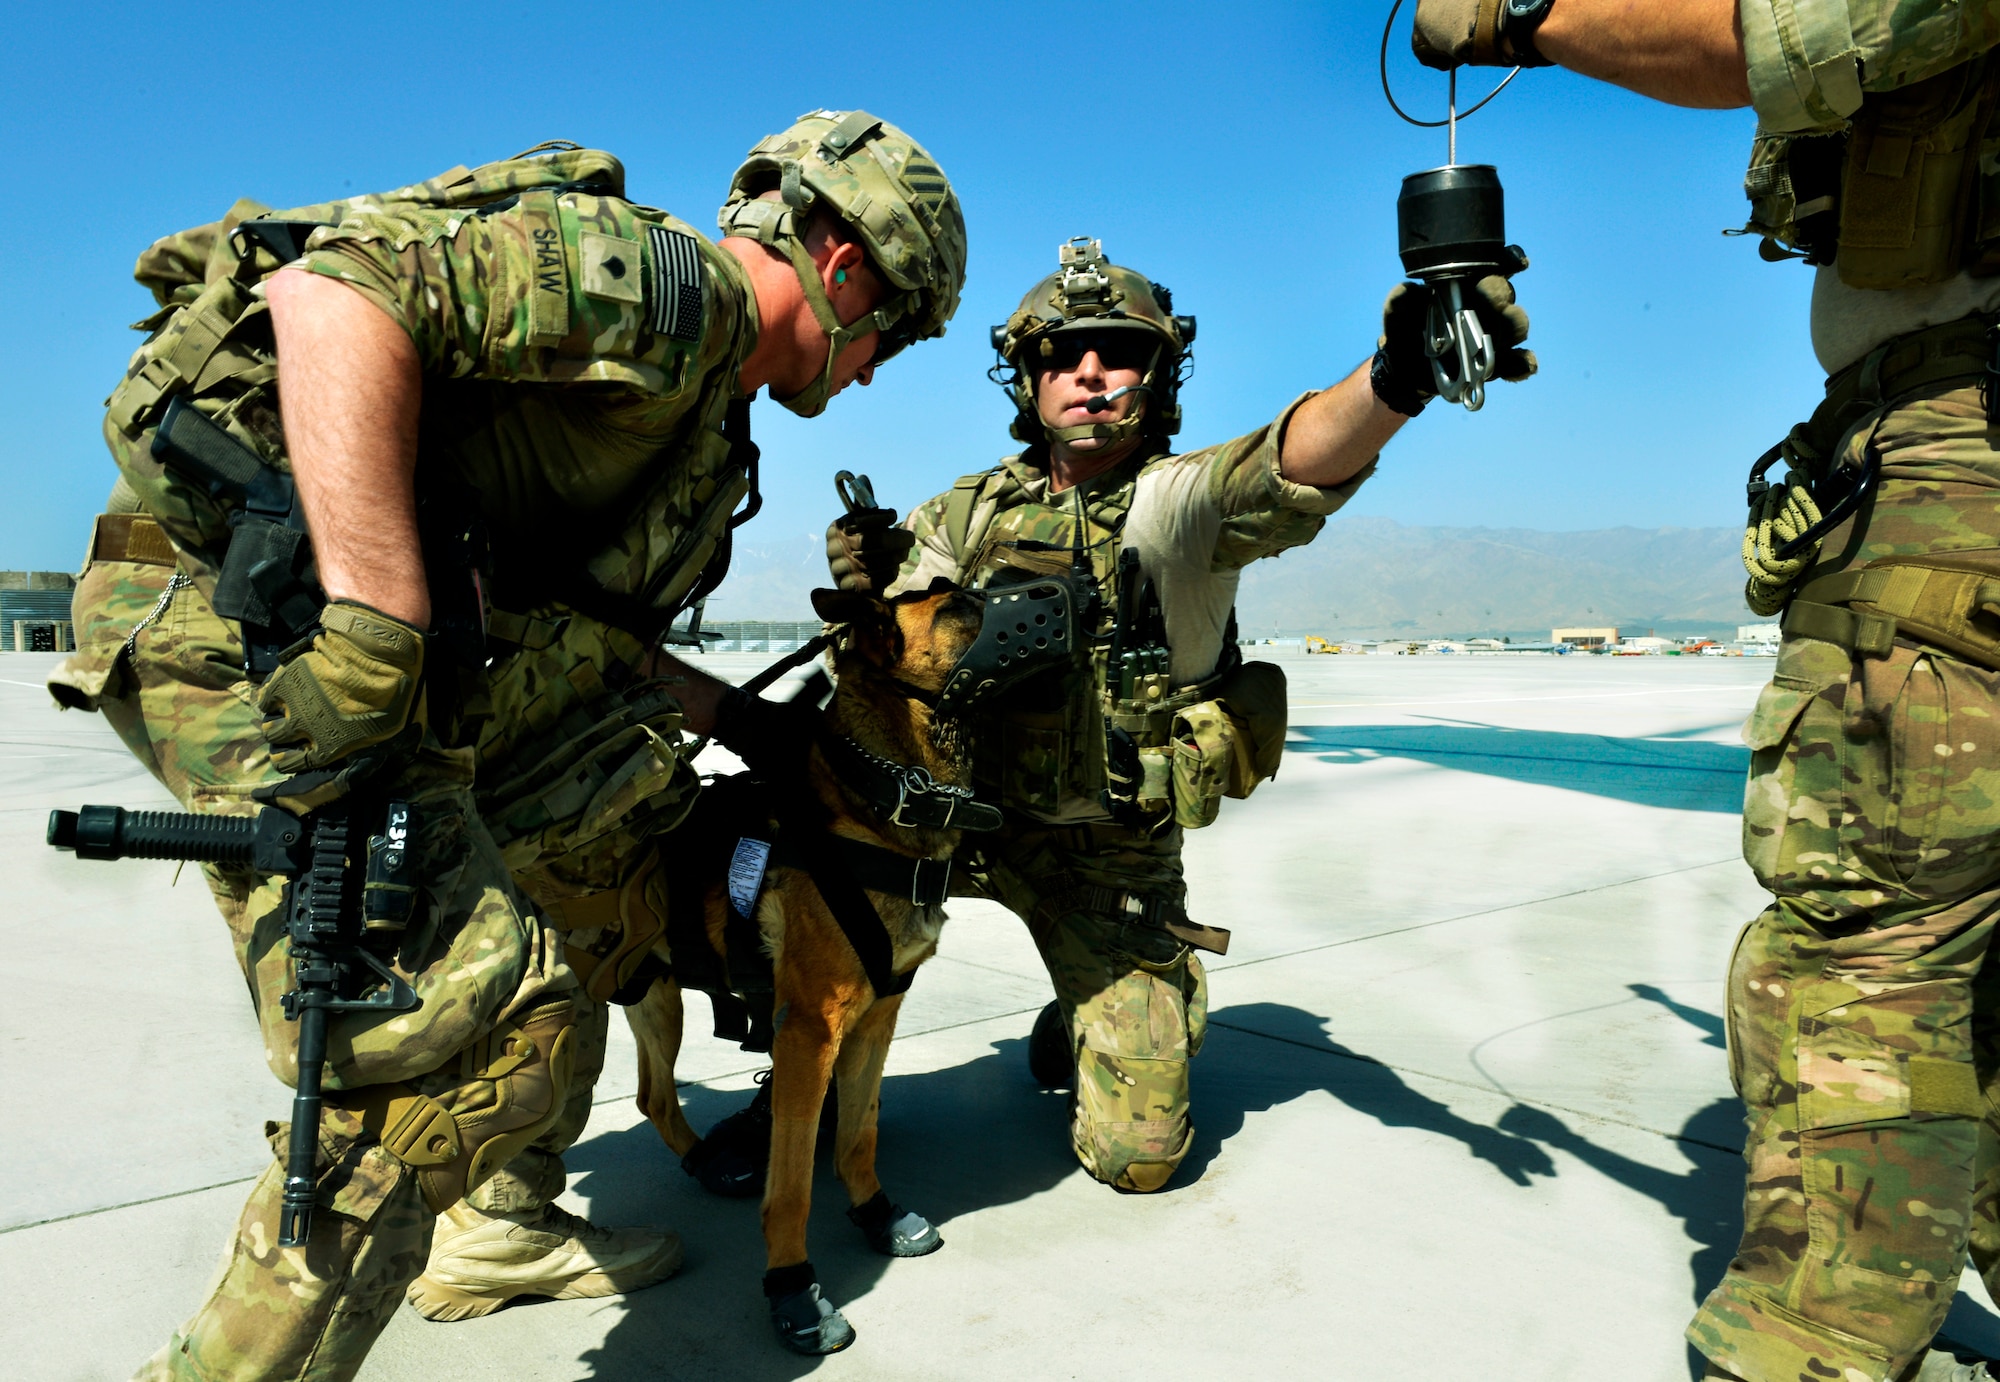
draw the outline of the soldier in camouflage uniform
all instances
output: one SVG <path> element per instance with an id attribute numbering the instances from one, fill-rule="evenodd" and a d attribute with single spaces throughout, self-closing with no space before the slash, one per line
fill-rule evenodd
<path id="1" fill-rule="evenodd" d="M 1767 258 L 1803 257 L 1816 269 L 1811 339 L 1829 378 L 1825 400 L 1758 468 L 1782 456 L 1792 472 L 1759 499 L 1746 547 L 1752 608 L 1785 617 L 1780 660 L 1744 731 L 1753 754 L 1744 815 L 1744 856 L 1773 901 L 1741 934 L 1727 980 L 1731 1074 L 1748 1110 L 1746 1222 L 1737 1256 L 1688 1329 L 1713 1378 L 1757 1381 L 1987 1378 L 1988 1366 L 1929 1349 L 1968 1259 L 2000 1290 L 2000 1046 L 1994 1026 L 2000 974 L 1988 959 L 2000 903 L 2000 523 L 2000 397 L 1991 386 L 2000 310 L 1996 92 L 2000 92 L 2000 4 L 1981 0 L 1713 0 L 1643 11 L 1611 0 L 1420 0 L 1414 46 L 1431 65 L 1557 63 L 1683 106 L 1754 106 L 1760 122 L 1746 185 Z"/>
<path id="2" fill-rule="evenodd" d="M 80 649 L 50 680 L 64 706 L 101 710 L 140 759 L 192 810 L 237 814 L 260 798 L 305 811 L 360 786 L 414 802 L 423 905 L 389 962 L 424 1000 L 412 1013 L 333 1019 L 316 1230 L 302 1248 L 277 1247 L 280 1166 L 258 1180 L 210 1300 L 141 1373 L 143 1378 L 350 1378 L 426 1259 L 437 1213 L 463 1249 L 450 1275 L 427 1274 L 439 1318 L 481 1313 L 513 1295 L 601 1295 L 660 1279 L 680 1261 L 672 1233 L 600 1230 L 556 1209 L 561 1151 L 580 1131 L 603 1041 L 602 1006 L 628 968 L 623 929 L 658 935 L 651 837 L 685 815 L 693 789 L 678 730 L 708 728 L 723 688 L 662 660 L 656 642 L 678 609 L 719 577 L 733 512 L 751 487 L 746 402 L 761 386 L 807 417 L 902 346 L 941 333 L 963 283 L 964 225 L 943 173 L 903 132 L 864 113 L 817 112 L 758 146 L 733 184 L 720 244 L 623 196 L 623 169 L 608 154 L 563 147 L 392 191 L 278 214 L 241 202 L 225 221 L 157 243 L 138 268 L 162 306 L 111 405 L 105 432 L 122 475 L 75 597 Z M 277 1000 L 292 984 L 275 879 L 211 868 L 208 878 L 237 944 L 274 1074 L 296 1079 L 294 1032 Z M 295 481 L 309 540 L 287 535 L 249 496 L 197 482 L 159 456 L 177 407 L 208 421 L 206 452 L 264 487 Z"/>
<path id="3" fill-rule="evenodd" d="M 843 519 L 828 534 L 834 577 L 848 587 L 874 582 L 906 550 L 893 590 L 921 590 L 937 578 L 984 590 L 1069 569 L 1080 548 L 1103 597 L 1096 651 L 973 712 L 975 784 L 1006 813 L 1004 829 L 961 845 L 972 887 L 1024 919 L 1045 961 L 1057 997 L 1037 1023 L 1030 1061 L 1044 1081 L 1073 1087 L 1072 1148 L 1092 1176 L 1123 1191 L 1151 1192 L 1165 1185 L 1190 1147 L 1189 1064 L 1202 1044 L 1208 996 L 1196 947 L 1221 950 L 1228 934 L 1189 918 L 1181 862 L 1182 831 L 1214 821 L 1222 795 L 1242 796 L 1275 772 L 1285 729 L 1283 674 L 1271 664 L 1243 664 L 1234 639 L 1233 600 L 1244 566 L 1309 541 L 1372 472 L 1379 449 L 1430 396 L 1432 375 L 1419 338 L 1429 290 L 1408 284 L 1392 294 L 1376 359 L 1326 391 L 1303 396 L 1255 433 L 1180 456 L 1169 452 L 1195 319 L 1174 315 L 1169 290 L 1105 259 L 1097 242 L 1079 238 L 1061 247 L 1058 271 L 1037 284 L 993 337 L 1018 414 L 1011 431 L 1028 448 L 917 508 L 902 533 Z M 1482 281 L 1475 302 L 1502 351 L 1497 373 L 1513 380 L 1532 372 L 1524 315 L 1504 277 Z"/>

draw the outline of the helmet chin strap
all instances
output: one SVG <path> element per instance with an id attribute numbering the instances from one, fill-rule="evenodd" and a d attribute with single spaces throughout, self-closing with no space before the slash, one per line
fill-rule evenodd
<path id="1" fill-rule="evenodd" d="M 834 377 L 838 359 L 849 345 L 872 332 L 886 331 L 910 308 L 910 294 L 904 294 L 849 325 L 841 323 L 822 283 L 820 270 L 795 234 L 783 239 L 783 247 L 794 268 L 804 297 L 829 341 L 826 362 L 818 378 L 797 394 L 774 400 L 797 415 L 809 418 L 817 416 L 826 409 L 834 390 Z"/>
<path id="2" fill-rule="evenodd" d="M 1116 422 L 1093 422 L 1057 428 L 1044 425 L 1044 430 L 1052 441 L 1068 444 L 1083 440 L 1096 440 L 1107 446 L 1118 444 L 1138 435 L 1145 420 L 1143 400 L 1126 417 Z M 1152 391 L 1143 385 L 1136 388 L 1132 392 L 1148 394 Z"/>
<path id="3" fill-rule="evenodd" d="M 1105 411 L 1114 400 L 1129 394 L 1140 396 L 1126 417 L 1116 422 L 1093 422 L 1057 428 L 1043 424 L 1045 435 L 1053 442 L 1069 444 L 1084 440 L 1095 440 L 1101 444 L 1100 449 L 1120 444 L 1138 435 L 1145 420 L 1146 405 L 1154 395 L 1154 387 L 1162 352 L 1156 348 L 1140 382 L 1089 398 L 1084 405 L 1093 415 Z"/>

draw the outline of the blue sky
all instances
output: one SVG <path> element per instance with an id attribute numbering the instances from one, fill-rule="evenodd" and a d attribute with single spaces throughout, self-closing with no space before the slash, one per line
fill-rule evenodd
<path id="1" fill-rule="evenodd" d="M 768 504 L 744 540 L 778 540 L 825 526 L 836 468 L 870 472 L 883 499 L 905 509 L 1008 450 L 1006 399 L 986 379 L 988 337 L 1071 234 L 1099 235 L 1111 256 L 1167 284 L 1201 323 L 1183 445 L 1220 441 L 1266 422 L 1292 396 L 1340 377 L 1372 349 L 1382 296 L 1397 277 L 1393 205 L 1402 175 L 1444 162 L 1444 134 L 1404 126 L 1382 103 L 1375 49 L 1388 0 L 1329 4 L 744 6 L 654 6 L 440 5 L 367 11 L 188 12 L 128 4 L 18 9 L 0 63 L 0 122 L 21 166 L 0 235 L 12 285 L 12 329 L 0 335 L 0 567 L 73 568 L 113 472 L 99 436 L 101 404 L 139 338 L 123 329 L 152 305 L 128 274 L 135 255 L 157 236 L 215 218 L 242 194 L 282 207 L 392 186 L 559 136 L 614 150 L 626 161 L 630 195 L 706 227 L 745 149 L 804 109 L 861 106 L 905 126 L 940 159 L 963 199 L 971 233 L 969 284 L 948 337 L 908 352 L 813 423 L 759 407 Z M 1752 241 L 1719 235 L 1745 218 L 1740 186 L 1752 116 L 1674 110 L 1558 72 L 1536 71 L 1461 129 L 1461 159 L 1496 163 L 1508 191 L 1509 230 L 1535 261 L 1518 283 L 1544 373 L 1494 395 L 1476 417 L 1437 404 L 1405 431 L 1350 509 L 1408 523 L 1565 529 L 1735 524 L 1748 462 L 1810 408 L 1820 388 L 1805 329 L 1810 271 L 1760 262 Z M 1399 39 L 1392 68 L 1406 106 L 1442 110 L 1443 78 L 1416 68 Z"/>

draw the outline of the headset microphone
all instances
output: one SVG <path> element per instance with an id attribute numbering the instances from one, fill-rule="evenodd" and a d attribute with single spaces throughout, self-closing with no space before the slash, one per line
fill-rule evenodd
<path id="1" fill-rule="evenodd" d="M 1141 384 L 1124 386 L 1107 394 L 1096 395 L 1086 400 L 1083 406 L 1093 415 L 1105 411 L 1116 400 L 1132 393 L 1152 393 L 1151 387 Z"/>

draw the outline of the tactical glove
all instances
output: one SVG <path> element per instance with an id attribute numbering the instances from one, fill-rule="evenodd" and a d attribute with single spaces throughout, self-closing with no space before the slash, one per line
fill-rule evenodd
<path id="1" fill-rule="evenodd" d="M 424 737 L 423 725 L 413 723 L 389 740 L 356 751 L 330 767 L 304 771 L 252 790 L 253 799 L 303 816 L 354 793 L 389 783 L 414 759 Z"/>
<path id="2" fill-rule="evenodd" d="M 1539 67 L 1552 65 L 1534 46 L 1533 31 L 1538 23 L 1509 25 L 1505 0 L 1418 0 L 1413 21 L 1411 48 L 1421 64 L 1444 71 L 1461 66 Z"/>
<path id="3" fill-rule="evenodd" d="M 861 508 L 834 520 L 827 530 L 826 552 L 833 581 L 840 590 L 879 595 L 893 584 L 915 542 L 915 534 L 897 524 L 897 511 L 890 508 Z"/>
<path id="4" fill-rule="evenodd" d="M 769 700 L 732 686 L 720 697 L 711 738 L 740 758 L 754 772 L 768 778 L 802 777 L 820 715 L 815 697 L 786 702 Z"/>
<path id="5" fill-rule="evenodd" d="M 257 707 L 266 714 L 260 728 L 273 749 L 272 762 L 282 772 L 295 773 L 324 768 L 368 747 L 388 741 L 405 729 L 416 706 L 426 638 L 421 631 L 367 606 L 337 599 L 322 610 L 320 631 L 307 643 L 296 645 L 258 691 Z"/>
<path id="6" fill-rule="evenodd" d="M 1416 416 L 1436 394 L 1435 381 L 1425 343 L 1431 304 L 1438 289 L 1419 283 L 1402 283 L 1392 289 L 1385 302 L 1383 331 L 1371 369 L 1371 386 L 1386 406 L 1408 416 Z M 1494 377 L 1515 383 L 1537 372 L 1538 365 L 1534 353 L 1520 348 L 1529 333 L 1528 313 L 1517 305 L 1510 279 L 1495 273 L 1477 281 L 1466 293 L 1466 300 L 1497 347 Z M 1447 365 L 1455 372 L 1455 360 Z"/>

